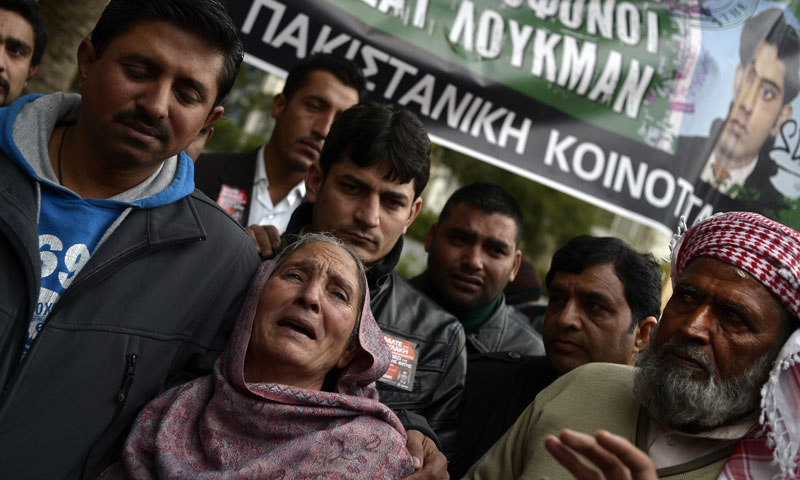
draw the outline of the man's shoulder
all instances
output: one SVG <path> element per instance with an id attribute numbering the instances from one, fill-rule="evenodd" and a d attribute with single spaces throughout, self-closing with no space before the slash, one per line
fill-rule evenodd
<path id="1" fill-rule="evenodd" d="M 545 380 L 544 387 L 557 378 L 557 374 L 552 368 L 546 355 L 526 355 L 515 352 L 488 352 L 484 353 L 476 352 L 469 354 L 468 360 L 469 362 L 468 379 L 481 379 L 489 382 L 499 377 L 512 378 L 521 381 L 537 381 L 541 378 Z"/>
<path id="2" fill-rule="evenodd" d="M 632 377 L 635 370 L 635 368 L 629 365 L 613 363 L 597 362 L 590 362 L 574 369 L 566 374 L 564 376 L 573 376 L 577 377 L 598 375 L 607 374 L 621 376 L 628 376 Z"/>
<path id="3" fill-rule="evenodd" d="M 513 327 L 515 331 L 519 331 L 523 334 L 532 335 L 541 338 L 540 334 L 531 326 L 529 318 L 526 314 L 515 307 L 515 306 L 504 303 L 501 308 L 503 309 L 504 316 L 509 325 Z"/>
<path id="4" fill-rule="evenodd" d="M 674 157 L 676 165 L 680 166 L 684 169 L 696 170 L 698 175 L 711 153 L 714 143 L 712 140 L 718 137 L 719 132 L 724 124 L 724 120 L 718 118 L 714 120 L 709 128 L 709 135 L 684 135 L 679 137 L 676 145 Z M 691 172 L 683 172 L 683 174 L 687 174 Z"/>
<path id="5" fill-rule="evenodd" d="M 629 366 L 605 363 L 588 363 L 561 376 L 539 393 L 535 400 L 536 408 L 555 419 L 560 419 L 568 423 L 563 426 L 591 431 L 601 428 L 615 428 L 621 424 L 633 424 L 641 406 L 633 392 L 634 368 Z"/>
<path id="6" fill-rule="evenodd" d="M 676 148 L 676 154 L 687 152 L 696 151 L 698 147 L 702 147 L 706 145 L 709 141 L 709 137 L 700 135 L 701 136 L 691 135 L 687 135 L 685 136 L 680 136 L 677 143 Z"/>
<path id="7" fill-rule="evenodd" d="M 191 256 L 213 255 L 214 260 L 208 259 L 208 265 L 240 260 L 258 265 L 259 261 L 257 252 L 249 235 L 244 228 L 204 194 L 196 189 L 190 194 L 175 201 L 147 209 L 135 209 L 126 219 L 107 243 L 117 249 L 124 249 L 126 243 L 145 234 L 149 237 L 149 242 L 164 245 L 189 240 L 195 247 L 180 252 Z"/>
<path id="8" fill-rule="evenodd" d="M 574 369 L 560 377 L 556 383 L 561 383 L 565 388 L 590 392 L 613 391 L 619 391 L 630 392 L 632 388 L 635 369 L 631 366 L 618 364 L 598 362 L 591 362 Z"/>
<path id="9" fill-rule="evenodd" d="M 232 217 L 214 201 L 197 187 L 189 196 L 196 207 L 197 214 L 202 220 L 204 225 L 208 225 L 215 229 L 221 229 L 225 231 L 231 231 L 233 235 L 252 241 L 244 227 Z"/>
<path id="10" fill-rule="evenodd" d="M 395 271 L 391 272 L 393 287 L 398 295 L 415 299 L 411 303 L 419 310 L 425 310 L 433 314 L 441 315 L 449 320 L 458 321 L 455 316 L 445 310 L 436 302 L 413 286 L 410 281 L 405 279 Z"/>
<path id="11" fill-rule="evenodd" d="M 223 166 L 230 165 L 231 162 L 255 160 L 258 150 L 236 153 L 223 152 L 209 153 L 204 153 L 198 156 L 196 163 L 196 167 L 201 167 L 203 168 L 216 165 L 221 165 Z"/>
<path id="12" fill-rule="evenodd" d="M 501 307 L 504 310 L 502 314 L 505 324 L 503 327 L 504 334 L 500 346 L 502 350 L 516 350 L 529 355 L 543 355 L 545 352 L 541 334 L 534 329 L 529 322 L 528 317 L 513 306 L 504 303 Z"/>
<path id="13" fill-rule="evenodd" d="M 196 188 L 188 197 L 191 202 L 206 233 L 205 241 L 206 249 L 210 248 L 217 252 L 218 258 L 223 258 L 240 253 L 247 259 L 247 263 L 258 265 L 260 261 L 257 251 L 250 236 L 242 225 L 200 190 Z"/>
<path id="14" fill-rule="evenodd" d="M 463 328 L 458 319 L 441 307 L 435 302 L 415 288 L 405 279 L 393 270 L 389 276 L 390 284 L 388 288 L 383 289 L 374 303 L 373 312 L 380 325 L 405 331 L 412 335 L 422 335 L 431 340 L 440 340 L 450 342 L 454 336 L 465 338 Z"/>
<path id="15" fill-rule="evenodd" d="M 200 155 L 194 165 L 194 175 L 196 187 L 210 196 L 216 197 L 223 184 L 250 191 L 254 181 L 257 156 L 258 150 L 244 153 L 213 153 Z"/>

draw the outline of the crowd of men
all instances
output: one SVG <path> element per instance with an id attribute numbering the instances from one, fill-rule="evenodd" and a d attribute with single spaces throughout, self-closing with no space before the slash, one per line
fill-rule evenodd
<path id="1" fill-rule="evenodd" d="M 4 91 L 0 166 L 0 471 L 10 478 L 96 478 L 119 454 L 120 443 L 141 406 L 166 389 L 208 371 L 223 348 L 258 263 L 304 232 L 331 232 L 350 246 L 367 267 L 370 307 L 388 343 L 407 349 L 377 384 L 381 399 L 403 422 L 419 478 L 537 478 L 592 478 L 627 473 L 630 478 L 765 478 L 766 473 L 797 474 L 796 394 L 797 318 L 800 313 L 800 233 L 754 213 L 729 213 L 710 217 L 674 239 L 671 273 L 675 291 L 661 315 L 662 266 L 650 255 L 637 252 L 622 240 L 584 235 L 570 240 L 557 251 L 545 279 L 549 299 L 542 319 L 533 319 L 511 304 L 503 291 L 520 273 L 525 212 L 503 186 L 480 182 L 461 187 L 450 196 L 426 238 L 427 270 L 409 281 L 396 272 L 407 230 L 418 216 L 430 171 L 430 141 L 421 120 L 404 108 L 364 101 L 365 80 L 356 65 L 332 54 L 317 53 L 297 62 L 271 107 L 276 126 L 268 143 L 250 153 L 198 154 L 213 131 L 244 54 L 236 29 L 219 0 L 112 0 L 77 51 L 80 94 L 18 95 L 36 71 L 47 39 L 36 2 L 0 0 L 0 86 Z"/>

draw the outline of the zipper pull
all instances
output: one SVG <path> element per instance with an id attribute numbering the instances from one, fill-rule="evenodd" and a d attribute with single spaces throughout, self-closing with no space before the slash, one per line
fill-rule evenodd
<path id="1" fill-rule="evenodd" d="M 134 381 L 134 376 L 138 357 L 135 353 L 128 356 L 126 371 L 122 387 L 117 394 L 116 397 L 117 402 L 121 403 L 126 401 L 129 391 Z"/>

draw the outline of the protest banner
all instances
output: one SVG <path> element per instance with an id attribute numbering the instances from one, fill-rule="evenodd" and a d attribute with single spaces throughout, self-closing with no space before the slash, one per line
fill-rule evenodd
<path id="1" fill-rule="evenodd" d="M 682 216 L 690 222 L 718 211 L 737 209 L 754 210 L 800 228 L 800 142 L 798 84 L 797 2 L 725 0 L 698 1 L 532 0 L 347 0 L 313 1 L 237 0 L 230 3 L 229 10 L 241 33 L 249 63 L 282 76 L 295 60 L 316 51 L 334 52 L 355 61 L 364 70 L 371 100 L 401 104 L 419 115 L 435 142 L 501 167 L 662 230 L 672 232 Z"/>

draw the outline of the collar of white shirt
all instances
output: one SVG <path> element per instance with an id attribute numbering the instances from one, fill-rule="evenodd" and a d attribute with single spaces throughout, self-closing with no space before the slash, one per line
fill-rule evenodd
<path id="1" fill-rule="evenodd" d="M 753 414 L 732 425 L 724 426 L 695 434 L 690 434 L 668 429 L 650 416 L 647 439 L 647 452 L 657 469 L 669 467 L 686 463 L 738 442 L 756 424 L 757 414 Z"/>
<path id="2" fill-rule="evenodd" d="M 291 189 L 285 198 L 273 205 L 268 189 L 269 183 L 263 159 L 265 146 L 263 146 L 257 151 L 256 165 L 253 188 L 247 225 L 266 225 L 270 224 L 275 226 L 282 234 L 285 230 L 292 213 L 296 207 L 300 205 L 305 197 L 306 193 L 305 180 L 301 181 Z"/>
<path id="3" fill-rule="evenodd" d="M 758 161 L 757 157 L 753 159 L 750 163 L 743 167 L 731 169 L 728 170 L 729 176 L 727 179 L 720 180 L 715 177 L 712 165 L 716 161 L 712 152 L 701 174 L 701 180 L 710 184 L 720 192 L 735 198 L 737 192 L 727 193 L 735 186 L 743 186 L 747 179 L 753 172 Z"/>

